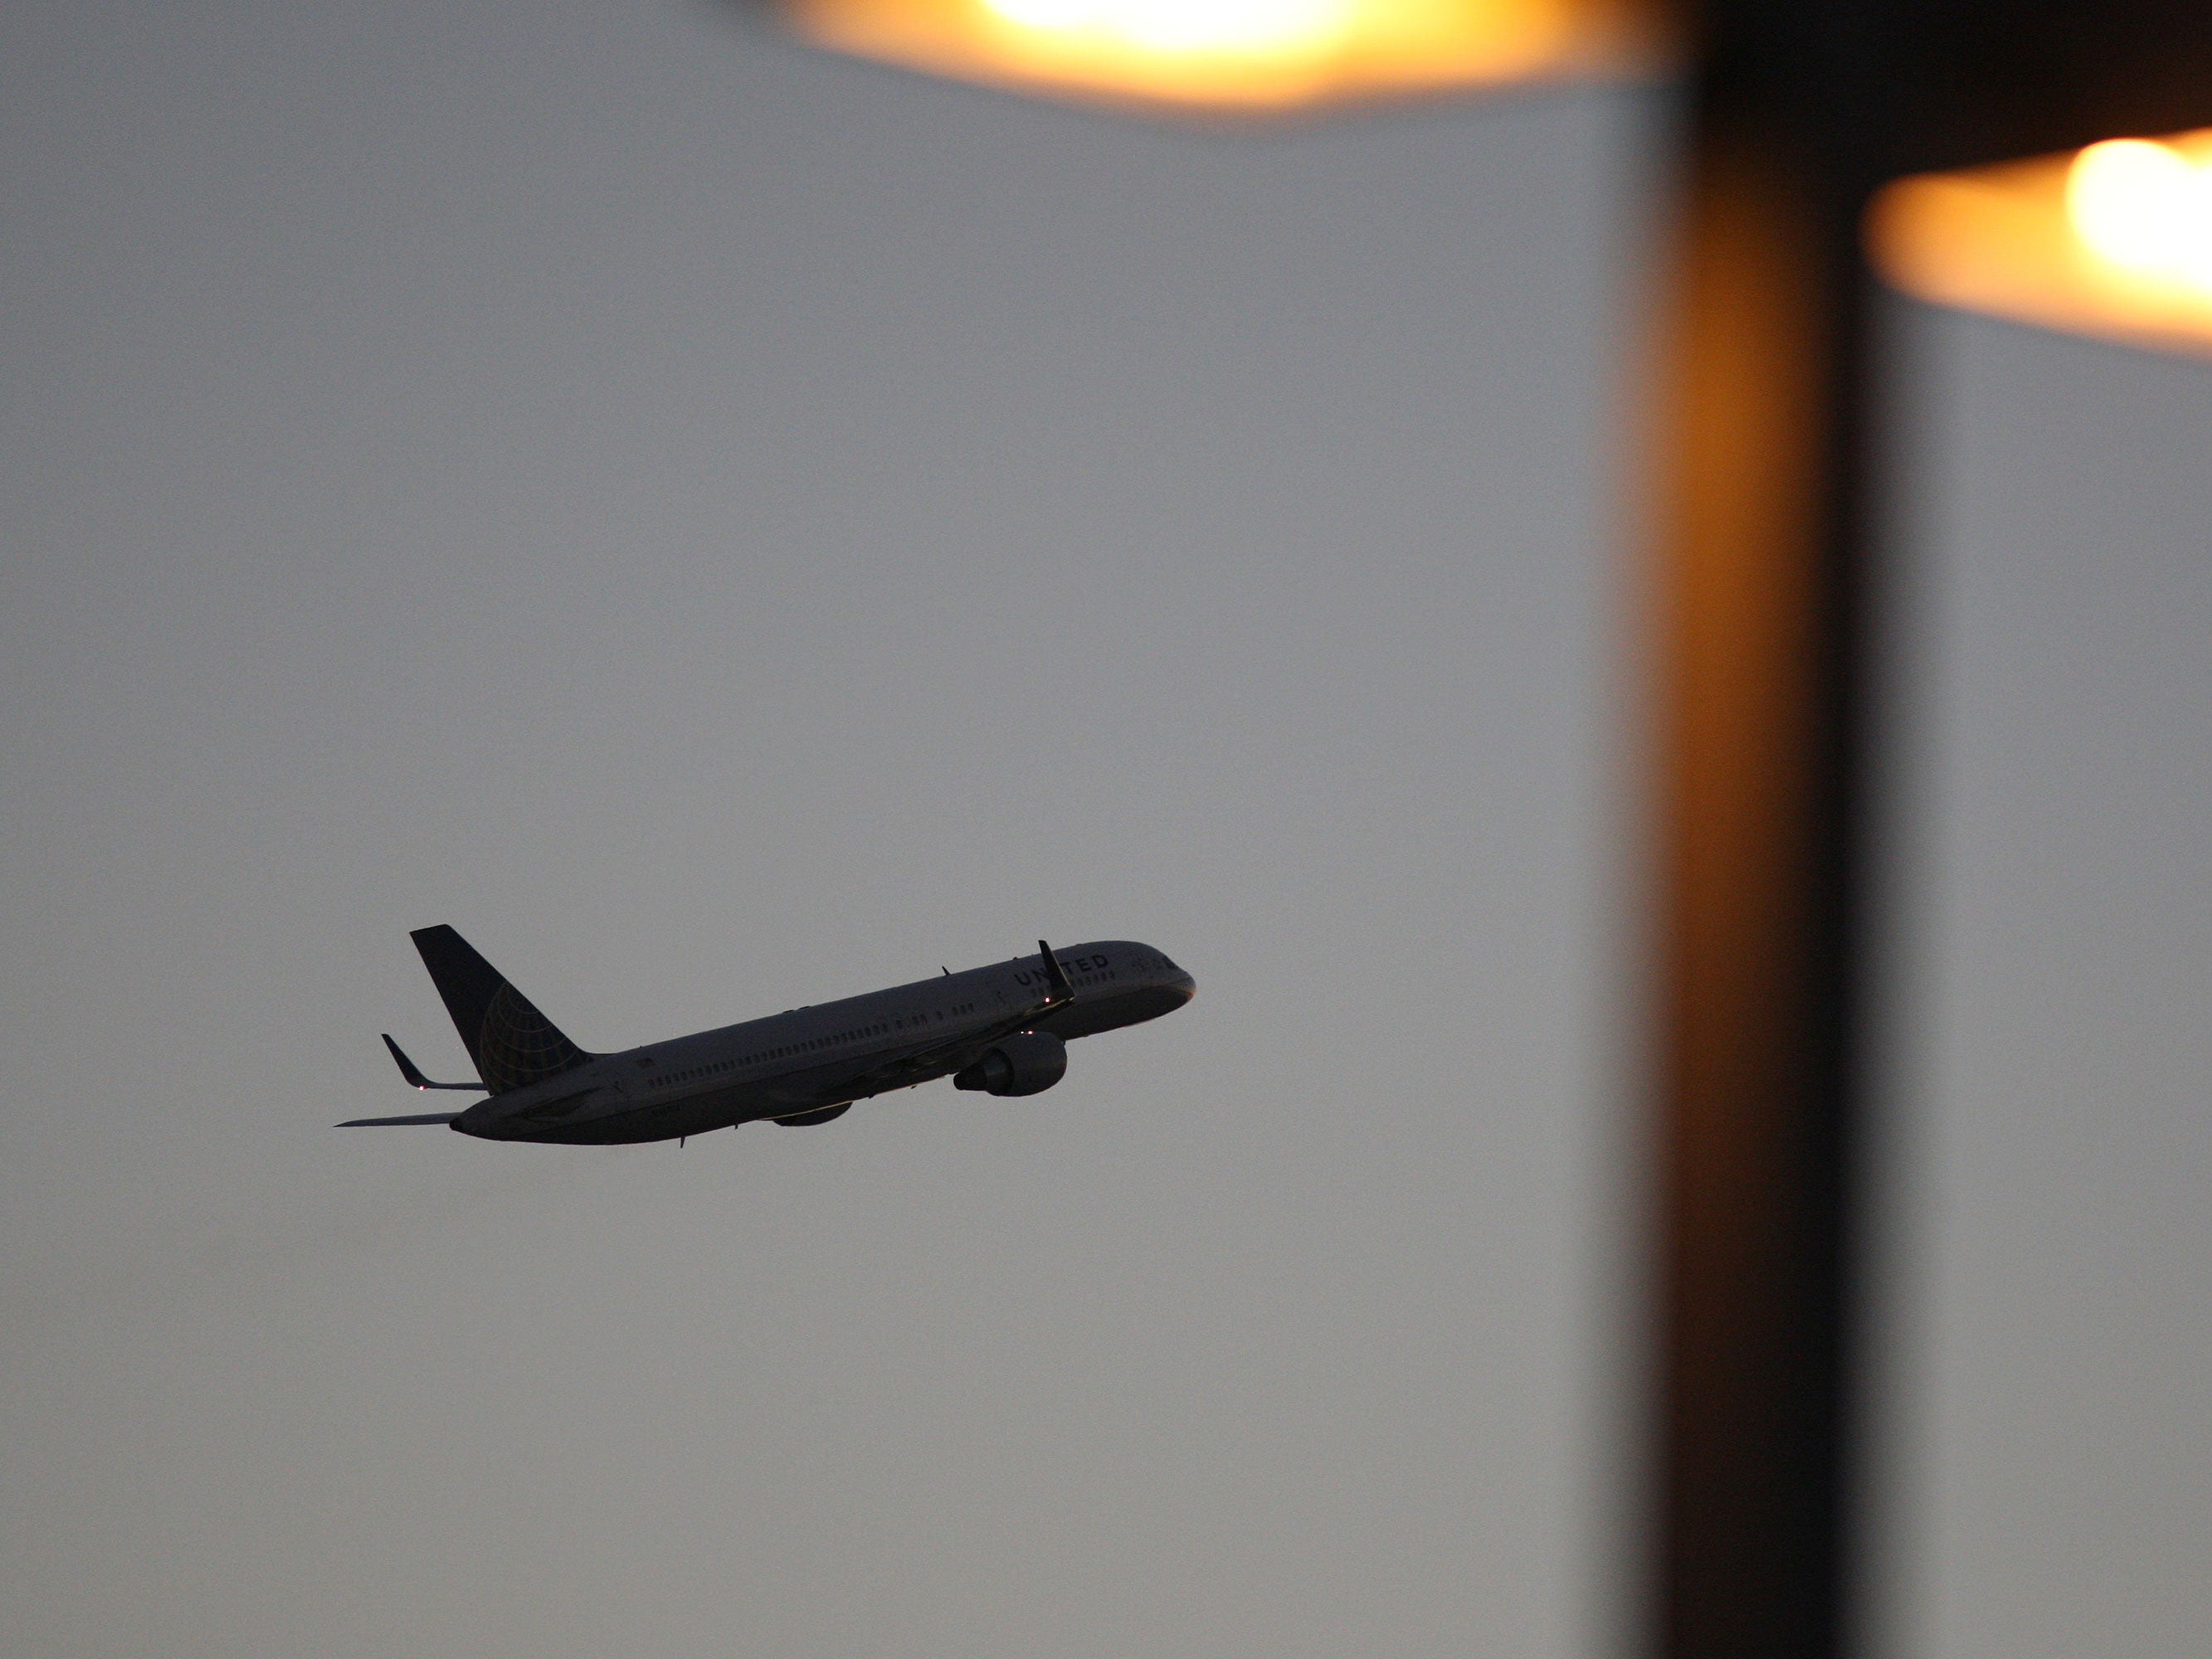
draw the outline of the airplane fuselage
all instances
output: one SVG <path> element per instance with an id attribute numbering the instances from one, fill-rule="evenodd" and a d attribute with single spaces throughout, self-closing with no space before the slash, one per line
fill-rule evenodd
<path id="1" fill-rule="evenodd" d="M 611 1054 L 590 1055 L 567 1071 L 491 1096 L 459 1114 L 450 1126 L 458 1132 L 490 1139 L 572 1145 L 615 1145 L 678 1139 L 757 1120 L 825 1121 L 851 1102 L 963 1072 L 984 1059 L 1012 1032 L 1038 1032 L 1066 1041 L 1152 1019 L 1182 1006 L 1195 991 L 1192 977 L 1150 945 L 1109 940 L 1053 951 L 1073 994 L 1039 1013 L 1046 989 L 1042 957 L 1023 957 Z"/>

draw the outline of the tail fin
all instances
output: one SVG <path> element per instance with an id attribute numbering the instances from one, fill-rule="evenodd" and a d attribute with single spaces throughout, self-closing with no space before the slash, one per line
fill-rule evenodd
<path id="1" fill-rule="evenodd" d="M 495 1095 L 550 1077 L 583 1063 L 588 1057 L 449 926 L 441 925 L 412 932 L 411 937 L 486 1086 Z"/>

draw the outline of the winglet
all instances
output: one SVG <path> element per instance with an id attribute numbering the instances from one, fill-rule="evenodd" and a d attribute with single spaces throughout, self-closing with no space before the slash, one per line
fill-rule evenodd
<path id="1" fill-rule="evenodd" d="M 394 1059 L 405 1081 L 418 1091 L 433 1089 L 472 1091 L 483 1091 L 485 1085 L 479 1082 L 446 1084 L 433 1082 L 424 1076 L 388 1034 L 382 1034 L 382 1039 Z"/>
<path id="2" fill-rule="evenodd" d="M 1047 942 L 1040 939 L 1039 944 L 1048 993 L 1046 1001 L 1048 1007 L 1073 1000 L 1074 989 Z"/>

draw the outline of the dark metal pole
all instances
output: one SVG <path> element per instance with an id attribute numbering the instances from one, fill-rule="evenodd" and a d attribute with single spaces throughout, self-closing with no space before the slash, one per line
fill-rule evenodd
<path id="1" fill-rule="evenodd" d="M 1875 56 L 1825 9 L 1720 9 L 1689 96 L 1664 346 L 1659 644 L 1662 757 L 1657 1054 L 1662 1170 L 1653 1659 L 1831 1659 L 1845 1650 L 1848 1603 L 1854 1156 L 1864 1114 L 1866 732 L 1873 447 L 1868 441 L 1871 293 L 1856 248 L 1861 208 L 1879 173 L 1876 138 L 1850 118 Z"/>

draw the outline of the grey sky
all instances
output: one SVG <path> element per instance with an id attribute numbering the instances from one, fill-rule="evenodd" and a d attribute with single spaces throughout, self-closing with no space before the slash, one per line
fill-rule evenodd
<path id="1" fill-rule="evenodd" d="M 1620 1152 L 1618 1000 L 1633 361 L 1649 100 L 1585 91 L 1238 139 L 1129 124 L 933 85 L 789 49 L 704 6 L 431 4 L 10 9 L 0 20 L 6 489 L 0 492 L 0 1182 L 6 1358 L 0 1376 L 0 1592 L 11 1650 L 42 1656 L 1097 1655 L 1585 1654 L 1603 1644 Z M 1928 1653 L 2164 1655 L 2206 1623 L 2207 1346 L 2203 1015 L 2208 477 L 2203 369 L 1926 318 L 1923 643 L 1914 1035 L 1942 1103 L 1912 1119 L 1904 1353 L 1905 1632 Z M 404 932 L 452 921 L 584 1044 L 624 1044 L 1087 935 L 1152 939 L 1197 973 L 1200 1000 L 1170 1021 L 1078 1045 L 1066 1085 L 1025 1102 L 917 1091 L 804 1135 L 762 1127 L 629 1152 L 490 1147 L 431 1131 L 332 1134 L 337 1117 L 410 1108 L 374 1034 L 451 1073 L 459 1052 Z"/>
<path id="2" fill-rule="evenodd" d="M 1915 1652 L 1998 1659 L 2191 1652 L 2212 1626 L 2212 1413 L 2203 1386 L 2212 1357 L 2212 374 L 2205 365 L 1932 314 L 1916 320 L 1909 354 L 1922 374 L 1912 686 L 1928 715 L 1906 766 L 1916 802 L 1901 861 L 1909 924 L 1902 981 L 1912 1000 L 1899 1037 L 1913 1088 L 1893 1146 L 1900 1174 L 1899 1376 L 1905 1416 L 1891 1453 L 1905 1500 L 1886 1547 L 1904 1556 L 1898 1617 Z"/>

